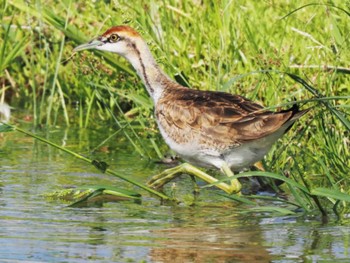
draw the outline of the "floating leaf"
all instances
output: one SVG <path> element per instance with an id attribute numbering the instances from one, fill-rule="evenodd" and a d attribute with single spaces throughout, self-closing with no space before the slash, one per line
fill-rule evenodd
<path id="1" fill-rule="evenodd" d="M 56 191 L 52 193 L 45 194 L 44 196 L 53 200 L 61 200 L 67 202 L 74 202 L 70 206 L 76 207 L 81 206 L 113 201 L 120 201 L 133 200 L 137 201 L 140 200 L 141 194 L 128 190 L 120 188 L 108 186 L 100 185 L 94 186 L 86 186 L 74 188 L 65 189 Z"/>

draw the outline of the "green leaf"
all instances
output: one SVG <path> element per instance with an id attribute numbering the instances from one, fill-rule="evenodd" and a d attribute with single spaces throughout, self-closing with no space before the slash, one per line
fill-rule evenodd
<path id="1" fill-rule="evenodd" d="M 250 205 L 256 205 L 256 203 L 248 199 L 241 196 L 235 195 L 229 195 L 218 192 L 215 194 L 217 194 L 238 202 Z"/>
<path id="2" fill-rule="evenodd" d="M 331 12 L 330 19 L 330 27 L 332 35 L 338 45 L 340 46 L 345 42 L 337 25 L 336 19 L 335 19 L 333 14 Z"/>
<path id="3" fill-rule="evenodd" d="M 237 179 L 243 177 L 251 177 L 256 176 L 263 177 L 267 177 L 280 180 L 283 181 L 288 184 L 299 189 L 304 192 L 308 194 L 310 194 L 307 188 L 304 186 L 298 183 L 293 180 L 288 178 L 283 175 L 281 175 L 269 172 L 255 171 L 248 171 L 250 172 L 246 172 L 240 173 L 229 178 L 225 178 L 221 180 L 218 180 L 216 183 L 210 184 L 203 186 L 203 188 L 212 186 L 220 182 L 229 181 L 233 179 Z"/>
<path id="4" fill-rule="evenodd" d="M 9 126 L 1 122 L 0 123 L 0 133 L 3 132 L 10 132 L 14 130 L 15 129 L 11 126 Z"/>
<path id="5" fill-rule="evenodd" d="M 111 186 L 103 185 L 94 185 L 92 186 L 84 186 L 76 188 L 78 189 L 94 189 L 94 190 L 103 188 L 105 192 L 108 192 L 109 194 L 122 196 L 137 197 L 141 197 L 141 194 L 138 193 L 133 191 L 120 188 Z"/>
<path id="6" fill-rule="evenodd" d="M 324 96 L 316 89 L 310 85 L 308 83 L 298 76 L 290 73 L 285 73 L 294 80 L 302 85 L 311 93 L 318 98 L 323 98 Z M 323 100 L 319 101 L 328 108 L 343 124 L 349 131 L 350 129 L 350 121 L 339 111 L 329 103 L 326 101 L 321 101 Z"/>
<path id="7" fill-rule="evenodd" d="M 0 67 L 1 72 L 18 56 L 19 56 L 22 51 L 26 48 L 30 41 L 29 42 L 29 37 L 24 37 L 24 38 L 19 41 L 19 42 L 11 44 L 11 47 L 9 47 L 6 53 L 6 56 L 2 57 L 2 59 L 0 63 L 1 66 Z"/>
<path id="8" fill-rule="evenodd" d="M 102 187 L 91 192 L 84 196 L 80 199 L 73 203 L 68 206 L 73 207 L 77 207 L 84 206 L 89 200 L 90 198 L 90 202 L 95 197 L 102 195 L 104 190 Z"/>
<path id="9" fill-rule="evenodd" d="M 317 189 L 312 189 L 311 192 L 312 195 L 321 196 L 329 198 L 331 198 L 342 201 L 350 202 L 350 195 L 339 191 L 339 190 L 324 188 L 315 188 Z"/>
<path id="10" fill-rule="evenodd" d="M 35 7 L 29 5 L 24 1 L 12 1 L 11 5 L 24 12 L 26 12 L 33 16 L 35 16 L 40 19 L 42 19 L 47 23 L 51 25 L 61 31 L 65 36 L 79 44 L 89 41 L 91 39 L 86 39 L 86 36 L 79 29 L 74 26 L 70 25 L 65 26 L 65 18 L 61 17 L 57 13 L 53 13 L 49 8 L 44 8 L 40 9 L 40 13 Z M 129 66 L 125 66 L 125 64 L 118 61 L 113 57 L 113 54 L 106 53 L 96 50 L 92 52 L 97 53 L 100 57 L 104 57 L 107 62 L 118 70 L 126 72 L 132 75 L 135 75 L 135 73 Z"/>
<path id="11" fill-rule="evenodd" d="M 261 207 L 257 207 L 249 209 L 254 212 L 263 212 L 276 213 L 276 212 L 283 215 L 295 215 L 296 213 L 288 209 L 279 207 L 269 206 L 263 206 Z"/>
<path id="12" fill-rule="evenodd" d="M 72 207 L 77 207 L 84 206 L 89 203 L 90 204 L 105 202 L 110 201 L 121 201 L 132 200 L 136 201 L 140 200 L 141 195 L 136 192 L 120 188 L 111 186 L 99 185 L 95 185 L 91 186 L 85 186 L 74 188 L 65 189 L 56 191 L 52 193 L 44 194 L 47 198 L 55 200 L 62 200 L 68 202 L 74 202 L 68 206 Z"/>

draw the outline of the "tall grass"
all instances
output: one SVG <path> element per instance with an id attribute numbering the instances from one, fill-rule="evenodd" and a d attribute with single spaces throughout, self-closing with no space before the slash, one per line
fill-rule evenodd
<path id="1" fill-rule="evenodd" d="M 152 114 L 152 106 L 141 82 L 125 60 L 114 55 L 102 53 L 83 53 L 71 58 L 71 51 L 73 47 L 103 32 L 112 25 L 127 23 L 141 32 L 148 42 L 157 60 L 170 76 L 180 74 L 192 88 L 207 90 L 219 90 L 241 94 L 251 99 L 260 101 L 268 107 L 287 104 L 295 100 L 305 101 L 305 107 L 314 106 L 313 110 L 299 121 L 285 137 L 278 142 L 264 161 L 265 169 L 286 176 L 307 188 L 308 195 L 304 196 L 290 184 L 288 189 L 299 203 L 311 208 L 318 205 L 311 199 L 316 197 L 326 204 L 330 202 L 335 205 L 334 197 L 324 198 L 325 189 L 332 189 L 338 193 L 349 193 L 350 156 L 349 105 L 350 84 L 348 63 L 350 59 L 349 46 L 349 17 L 347 2 L 337 3 L 322 1 L 312 4 L 306 0 L 282 2 L 270 1 L 146 1 L 140 0 L 132 2 L 121 0 L 107 3 L 100 1 L 81 3 L 65 1 L 36 2 L 35 6 L 23 1 L 4 1 L 1 16 L 2 23 L 0 56 L 1 78 L 3 85 L 10 91 L 7 100 L 16 107 L 31 109 L 36 124 L 54 125 L 59 124 L 87 127 L 101 123 L 118 126 L 117 131 L 122 133 L 142 156 L 157 157 L 167 150 L 157 131 Z M 149 151 L 147 138 L 152 138 L 153 152 Z M 301 78 L 290 78 L 285 72 Z M 318 189 L 317 193 L 312 194 L 312 189 Z M 71 114 L 77 109 L 79 114 Z"/>

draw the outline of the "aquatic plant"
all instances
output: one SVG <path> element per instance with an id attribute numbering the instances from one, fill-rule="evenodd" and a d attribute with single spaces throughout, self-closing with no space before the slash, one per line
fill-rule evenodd
<path id="1" fill-rule="evenodd" d="M 124 61 L 111 59 L 112 55 L 98 53 L 99 59 L 87 53 L 71 58 L 71 49 L 112 25 L 127 23 L 141 31 L 148 41 L 165 71 L 193 88 L 232 91 L 255 100 L 260 100 L 268 107 L 286 107 L 295 99 L 314 107 L 310 119 L 306 118 L 275 146 L 263 162 L 266 172 L 258 175 L 274 187 L 271 178 L 286 179 L 282 187 L 289 195 L 293 202 L 307 211 L 332 209 L 340 215 L 349 211 L 348 207 L 350 154 L 349 103 L 349 41 L 350 30 L 348 23 L 350 19 L 347 2 L 332 4 L 321 1 L 311 4 L 306 0 L 288 3 L 256 1 L 171 1 L 167 3 L 155 1 L 137 1 L 131 6 L 127 0 L 108 3 L 99 1 L 82 4 L 69 1 L 30 4 L 24 1 L 3 1 L 0 16 L 2 23 L 1 54 L 1 80 L 6 89 L 6 101 L 18 109 L 28 109 L 34 126 L 77 125 L 83 128 L 95 125 L 113 126 L 118 134 L 122 134 L 140 155 L 150 158 L 160 158 L 167 150 L 158 134 L 152 114 L 152 106 L 144 91 L 142 84 Z M 237 176 L 251 176 L 250 171 Z"/>

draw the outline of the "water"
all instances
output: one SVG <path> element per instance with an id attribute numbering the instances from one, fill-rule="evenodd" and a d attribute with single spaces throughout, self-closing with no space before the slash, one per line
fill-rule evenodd
<path id="1" fill-rule="evenodd" d="M 1 180 L 0 193 L 0 262 L 191 262 L 342 262 L 350 262 L 349 236 L 350 226 L 333 223 L 322 224 L 318 217 L 294 216 L 282 217 L 260 214 L 241 214 L 245 206 L 236 206 L 229 201 L 214 201 L 217 196 L 209 189 L 201 193 L 202 198 L 197 206 L 175 205 L 162 205 L 159 201 L 136 188 L 131 188 L 144 194 L 142 204 L 130 202 L 106 203 L 101 207 L 70 208 L 64 203 L 45 199 L 41 194 L 74 185 L 111 184 L 129 189 L 129 185 L 121 182 L 117 178 L 99 173 L 95 168 L 66 154 L 18 133 L 14 132 L 0 135 L 0 176 Z M 164 168 L 140 157 L 121 136 L 110 142 L 108 147 L 92 156 L 112 165 L 112 169 L 141 182 L 145 182 L 150 175 L 159 172 Z M 101 131 L 77 132 L 73 130 L 67 131 L 59 129 L 40 133 L 47 138 L 60 144 L 65 143 L 69 149 L 88 155 L 90 150 L 107 136 Z M 182 180 L 179 185 L 186 188 L 186 184 Z"/>

